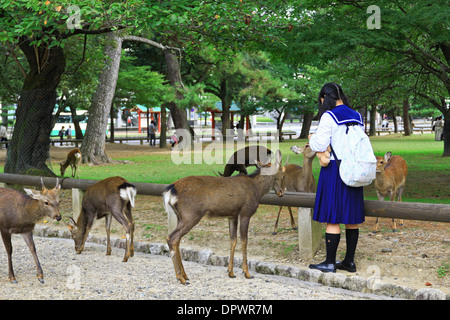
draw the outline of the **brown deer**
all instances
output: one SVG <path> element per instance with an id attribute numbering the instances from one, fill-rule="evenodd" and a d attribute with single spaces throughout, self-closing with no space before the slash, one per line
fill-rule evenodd
<path id="1" fill-rule="evenodd" d="M 79 178 L 79 166 L 81 159 L 82 155 L 80 150 L 78 149 L 73 149 L 67 154 L 67 158 L 64 163 L 60 163 L 60 167 L 61 177 L 64 177 L 65 172 L 67 168 L 70 164 L 72 172 L 72 177 L 74 178 L 76 173 L 77 178 Z"/>
<path id="2" fill-rule="evenodd" d="M 256 162 L 259 161 L 262 163 L 266 163 L 271 158 L 272 154 L 271 150 L 270 150 L 265 147 L 257 145 L 252 145 L 238 150 L 232 155 L 225 166 L 223 174 L 219 172 L 219 176 L 227 177 L 231 176 L 236 170 L 241 174 L 247 175 L 247 171 L 246 168 L 250 166 L 256 166 Z"/>
<path id="3" fill-rule="evenodd" d="M 32 233 L 36 223 L 45 216 L 52 218 L 58 221 L 62 220 L 59 210 L 59 193 L 60 187 L 58 179 L 55 188 L 50 190 L 46 189 L 41 178 L 42 186 L 42 191 L 35 191 L 28 189 L 24 189 L 27 195 L 15 190 L 10 189 L 0 188 L 0 229 L 8 259 L 9 275 L 9 279 L 11 283 L 17 283 L 13 270 L 12 261 L 12 251 L 11 234 L 21 234 L 33 256 L 37 269 L 37 278 L 43 284 L 43 272 L 38 259 Z"/>
<path id="4" fill-rule="evenodd" d="M 304 147 L 291 146 L 290 150 L 297 154 L 303 154 L 303 167 L 295 164 L 285 164 L 284 181 L 284 191 L 307 192 L 316 192 L 316 185 L 314 177 L 312 173 L 312 163 L 315 157 L 316 152 L 314 152 L 307 143 Z M 290 215 L 291 226 L 294 230 L 298 230 L 292 213 L 291 207 L 287 207 Z M 283 207 L 280 206 L 272 235 L 276 235 L 277 231 L 280 214 Z"/>
<path id="5" fill-rule="evenodd" d="M 406 161 L 401 156 L 395 155 L 393 157 L 391 152 L 387 152 L 383 157 L 377 156 L 376 178 L 374 184 L 379 201 L 384 201 L 384 197 L 389 196 L 390 201 L 395 201 L 396 196 L 398 201 L 402 201 L 402 196 L 405 186 L 407 173 L 408 171 Z M 373 231 L 377 232 L 379 228 L 379 222 L 377 217 Z M 398 229 L 394 218 L 392 221 L 392 227 L 394 232 Z M 400 220 L 400 225 L 403 225 L 403 220 Z"/>
<path id="6" fill-rule="evenodd" d="M 247 263 L 247 245 L 249 221 L 258 208 L 260 199 L 273 188 L 278 196 L 283 196 L 282 182 L 283 178 L 283 168 L 281 164 L 281 153 L 278 149 L 274 163 L 258 164 L 258 170 L 250 175 L 239 175 L 231 177 L 201 176 L 191 176 L 183 178 L 168 186 L 163 194 L 164 204 L 166 212 L 174 214 L 178 217 L 177 227 L 169 234 L 167 240 L 174 266 L 176 277 L 182 284 L 186 284 L 187 277 L 182 263 L 179 246 L 181 238 L 186 234 L 200 221 L 203 216 L 228 218 L 231 243 L 231 248 L 227 273 L 231 278 L 235 277 L 233 271 L 234 253 L 237 242 L 237 233 L 238 223 L 240 223 L 240 233 L 243 256 L 243 272 L 246 278 L 251 278 Z"/>
<path id="7" fill-rule="evenodd" d="M 107 255 L 111 255 L 110 230 L 112 216 L 126 229 L 126 242 L 125 255 L 122 262 L 125 262 L 134 255 L 134 247 L 133 240 L 135 223 L 132 217 L 131 209 L 135 203 L 136 188 L 121 177 L 116 176 L 102 180 L 87 188 L 82 201 L 82 208 L 76 223 L 73 218 L 69 218 L 69 229 L 75 242 L 75 249 L 79 255 L 84 249 L 84 245 L 95 220 L 105 217 L 105 224 L 107 236 Z"/>

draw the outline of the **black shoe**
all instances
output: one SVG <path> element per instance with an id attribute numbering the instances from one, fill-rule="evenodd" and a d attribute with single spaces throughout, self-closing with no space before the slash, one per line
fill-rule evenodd
<path id="1" fill-rule="evenodd" d="M 336 266 L 336 269 L 343 270 L 345 270 L 349 272 L 356 272 L 356 266 L 354 262 L 350 262 L 348 263 L 343 261 L 341 262 L 337 262 L 335 266 Z"/>
<path id="2" fill-rule="evenodd" d="M 311 269 L 315 269 L 319 270 L 323 272 L 327 272 L 334 273 L 336 272 L 336 269 L 335 264 L 329 263 L 321 263 L 319 264 L 310 264 L 309 267 Z"/>

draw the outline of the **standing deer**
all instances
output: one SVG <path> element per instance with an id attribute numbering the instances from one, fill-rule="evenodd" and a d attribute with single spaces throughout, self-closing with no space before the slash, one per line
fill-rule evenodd
<path id="1" fill-rule="evenodd" d="M 227 271 L 230 278 L 235 277 L 233 271 L 234 253 L 237 242 L 237 227 L 240 222 L 240 233 L 243 256 L 243 272 L 246 278 L 251 278 L 247 263 L 247 245 L 249 221 L 258 208 L 260 199 L 273 188 L 278 196 L 283 196 L 282 182 L 283 178 L 283 168 L 281 164 L 281 153 L 278 149 L 275 158 L 275 163 L 258 164 L 258 170 L 250 175 L 239 175 L 231 177 L 199 176 L 191 176 L 183 178 L 168 186 L 163 194 L 164 205 L 167 213 L 176 214 L 178 220 L 176 228 L 170 233 L 167 240 L 174 266 L 176 277 L 182 284 L 186 284 L 187 277 L 182 263 L 179 246 L 181 238 L 186 234 L 200 221 L 203 216 L 228 218 L 231 244 L 229 263 Z"/>
<path id="2" fill-rule="evenodd" d="M 75 172 L 77 176 L 77 178 L 79 178 L 79 174 L 78 170 L 82 155 L 80 150 L 78 149 L 73 149 L 67 154 L 67 158 L 64 163 L 60 163 L 60 167 L 61 177 L 64 177 L 65 172 L 67 168 L 70 164 L 72 172 L 72 177 L 75 177 Z"/>
<path id="3" fill-rule="evenodd" d="M 257 145 L 252 145 L 238 150 L 232 155 L 225 166 L 223 174 L 219 172 L 219 176 L 227 177 L 231 176 L 235 171 L 239 171 L 241 175 L 242 174 L 247 175 L 247 171 L 246 168 L 250 166 L 256 166 L 257 161 L 265 163 L 271 158 L 272 154 L 271 150 L 270 150 L 265 147 Z"/>
<path id="4" fill-rule="evenodd" d="M 401 156 L 395 155 L 393 157 L 391 152 L 387 152 L 383 157 L 377 156 L 376 178 L 374 183 L 379 201 L 384 201 L 384 196 L 389 196 L 390 201 L 395 201 L 396 196 L 398 201 L 402 201 L 402 196 L 405 186 L 407 173 L 408 171 L 406 161 Z M 397 228 L 395 219 L 392 219 L 392 226 L 394 233 Z M 376 233 L 379 228 L 379 222 L 377 217 L 374 229 Z M 400 225 L 403 225 L 403 220 L 400 220 Z"/>
<path id="5" fill-rule="evenodd" d="M 135 224 L 132 215 L 131 208 L 134 207 L 136 191 L 136 187 L 127 182 L 124 178 L 116 176 L 105 179 L 87 188 L 82 201 L 82 208 L 76 223 L 73 218 L 69 218 L 69 229 L 75 242 L 75 249 L 79 255 L 84 249 L 84 245 L 95 220 L 105 217 L 105 224 L 107 236 L 107 255 L 111 255 L 110 234 L 110 229 L 112 216 L 126 229 L 126 242 L 125 255 L 122 262 L 127 262 L 129 257 L 134 255 L 134 247 L 133 243 L 134 227 Z"/>
<path id="6" fill-rule="evenodd" d="M 58 221 L 62 220 L 59 210 L 59 193 L 60 187 L 58 179 L 55 188 L 51 190 L 46 189 L 41 178 L 42 186 L 42 191 L 35 191 L 28 189 L 24 189 L 27 195 L 15 190 L 10 189 L 0 188 L 0 230 L 8 257 L 9 279 L 11 283 L 17 283 L 13 270 L 12 261 L 12 251 L 11 234 L 21 234 L 33 256 L 37 269 L 37 278 L 43 284 L 43 272 L 40 264 L 37 255 L 32 232 L 36 223 L 45 216 L 52 218 Z"/>
<path id="7" fill-rule="evenodd" d="M 316 192 L 316 186 L 314 177 L 312 173 L 312 163 L 315 157 L 316 152 L 313 152 L 307 143 L 305 146 L 301 147 L 294 146 L 289 149 L 297 154 L 303 154 L 303 167 L 295 164 L 285 164 L 284 181 L 284 191 L 307 192 Z M 291 225 L 294 230 L 298 230 L 292 213 L 291 207 L 288 207 L 290 217 Z M 277 233 L 278 224 L 282 206 L 280 206 L 272 235 Z"/>

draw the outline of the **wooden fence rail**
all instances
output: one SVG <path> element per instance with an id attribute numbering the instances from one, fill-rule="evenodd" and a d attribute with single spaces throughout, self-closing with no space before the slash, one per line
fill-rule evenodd
<path id="1" fill-rule="evenodd" d="M 389 218 L 443 222 L 450 223 L 450 205 L 444 204 L 419 203 L 407 202 L 396 202 L 372 200 L 364 200 L 366 216 Z M 278 197 L 272 192 L 262 198 L 260 204 L 283 206 L 314 208 L 315 193 L 285 192 L 284 197 Z M 0 182 L 11 184 L 15 184 L 31 186 L 41 186 L 41 177 L 24 175 L 0 173 Z M 87 180 L 81 179 L 59 178 L 62 189 L 79 189 L 84 191 L 99 180 Z M 138 194 L 157 196 L 161 196 L 168 184 L 132 183 L 137 187 Z M 54 186 L 56 183 L 56 178 L 44 177 L 43 180 L 46 186 Z"/>
<path id="2" fill-rule="evenodd" d="M 314 207 L 315 193 L 285 192 L 284 197 L 278 197 L 272 192 L 261 198 L 260 203 L 268 205 L 298 207 L 299 209 L 298 225 L 300 254 L 303 258 L 308 259 L 313 257 L 319 246 L 321 241 L 321 224 L 311 220 L 312 216 L 312 208 Z M 380 201 L 376 200 L 364 200 L 366 216 L 388 218 L 430 221 L 450 223 L 450 205 L 442 204 Z M 41 177 L 14 174 L 0 173 L 0 183 L 41 187 Z M 89 180 L 64 178 L 59 180 L 63 189 L 73 189 L 73 198 L 78 195 L 78 190 L 84 191 L 90 186 L 99 181 L 97 180 Z M 161 196 L 168 184 L 135 183 L 130 181 L 136 186 L 138 194 L 156 196 Z M 43 179 L 45 186 L 49 188 L 56 185 L 56 178 L 44 177 Z M 176 224 L 176 217 L 169 217 L 168 218 L 169 231 L 173 229 Z M 81 201 L 81 196 L 78 201 L 78 207 L 74 206 L 74 215 L 78 215 Z"/>

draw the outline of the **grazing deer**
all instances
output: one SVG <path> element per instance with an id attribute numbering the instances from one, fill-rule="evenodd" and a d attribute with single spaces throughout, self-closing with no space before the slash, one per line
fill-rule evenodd
<path id="1" fill-rule="evenodd" d="M 37 278 L 43 284 L 43 272 L 40 264 L 37 255 L 32 232 L 36 223 L 45 216 L 52 218 L 58 221 L 62 220 L 59 210 L 59 193 L 60 187 L 58 179 L 55 188 L 51 190 L 46 189 L 41 178 L 42 186 L 42 191 L 35 191 L 28 189 L 24 189 L 27 195 L 15 190 L 0 188 L 0 230 L 8 257 L 9 279 L 11 283 L 17 283 L 13 270 L 12 261 L 12 251 L 11 234 L 21 234 L 33 256 L 37 269 Z"/>
<path id="2" fill-rule="evenodd" d="M 67 154 L 67 158 L 65 162 L 61 163 L 60 162 L 60 167 L 61 177 L 64 177 L 65 172 L 67 168 L 70 164 L 72 172 L 72 177 L 75 177 L 75 173 L 76 173 L 78 179 L 79 175 L 78 171 L 82 155 L 80 150 L 78 149 L 73 149 Z"/>
<path id="3" fill-rule="evenodd" d="M 87 188 L 82 201 L 82 208 L 76 223 L 73 218 L 69 218 L 69 229 L 75 242 L 75 249 L 79 255 L 84 249 L 84 245 L 95 220 L 105 217 L 105 224 L 107 236 L 107 255 L 111 255 L 110 234 L 110 229 L 112 216 L 126 229 L 126 242 L 125 255 L 122 262 L 127 262 L 129 257 L 134 255 L 134 247 L 133 240 L 135 223 L 132 217 L 131 209 L 135 203 L 136 188 L 121 177 L 111 177 L 98 182 Z"/>
<path id="4" fill-rule="evenodd" d="M 266 163 L 271 158 L 272 154 L 271 150 L 267 149 L 268 148 L 262 146 L 252 145 L 238 150 L 232 155 L 225 166 L 223 174 L 219 172 L 219 176 L 227 177 L 231 176 L 236 170 L 242 174 L 247 175 L 247 171 L 246 168 L 250 166 L 256 166 L 256 162 Z"/>
<path id="5" fill-rule="evenodd" d="M 405 186 L 407 173 L 408 171 L 406 161 L 401 156 L 395 155 L 393 157 L 391 152 L 387 152 L 383 157 L 377 156 L 376 178 L 374 183 L 379 201 L 384 201 L 384 196 L 389 196 L 390 201 L 395 201 L 396 196 L 398 201 L 402 201 L 402 196 Z M 377 217 L 373 231 L 377 232 L 379 228 L 379 222 Z M 395 219 L 392 219 L 392 226 L 394 233 L 397 229 Z M 400 225 L 403 225 L 403 220 L 400 220 Z"/>
<path id="6" fill-rule="evenodd" d="M 249 221 L 258 208 L 260 199 L 273 188 L 278 196 L 283 196 L 282 182 L 283 178 L 283 168 L 281 164 L 281 153 L 278 149 L 275 158 L 275 163 L 258 164 L 259 170 L 250 175 L 239 175 L 231 177 L 201 176 L 191 176 L 183 178 L 168 186 L 163 194 L 164 205 L 166 212 L 176 214 L 178 220 L 176 228 L 170 233 L 167 240 L 174 266 L 176 277 L 182 284 L 186 284 L 187 277 L 182 263 L 179 246 L 181 238 L 186 234 L 200 221 L 203 216 L 228 218 L 231 243 L 230 258 L 227 272 L 230 278 L 235 277 L 233 271 L 234 253 L 237 242 L 237 233 L 238 223 L 240 223 L 240 233 L 243 256 L 243 272 L 246 278 L 251 278 L 247 263 L 247 245 Z"/>
<path id="7" fill-rule="evenodd" d="M 284 191 L 307 192 L 315 192 L 316 188 L 315 180 L 312 171 L 312 163 L 315 157 L 316 152 L 314 152 L 307 143 L 305 146 L 301 147 L 294 146 L 289 149 L 297 154 L 303 154 L 303 167 L 295 164 L 285 164 L 284 181 Z M 272 235 L 276 235 L 277 231 L 280 214 L 282 210 L 282 206 L 280 206 Z M 291 225 L 294 230 L 298 230 L 292 213 L 291 207 L 288 207 L 290 217 Z"/>

